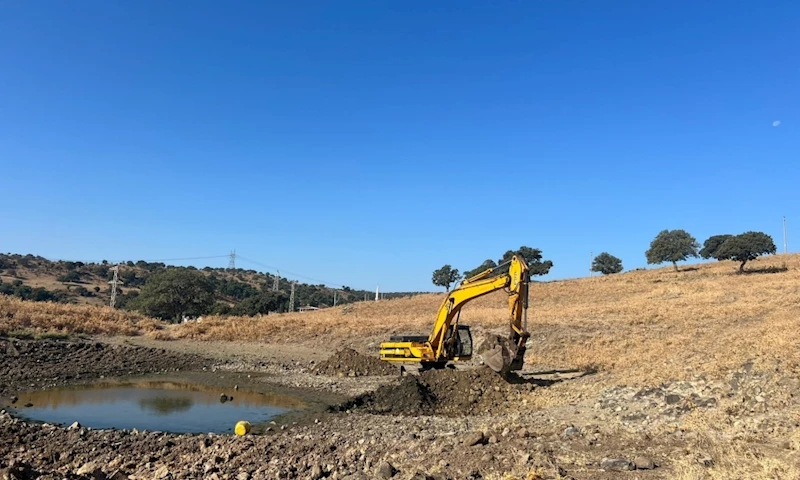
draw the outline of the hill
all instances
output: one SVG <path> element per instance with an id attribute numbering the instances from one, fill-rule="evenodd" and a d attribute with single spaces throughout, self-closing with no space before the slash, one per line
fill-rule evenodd
<path id="1" fill-rule="evenodd" d="M 97 305 L 109 305 L 111 293 L 110 281 L 113 277 L 112 265 L 107 262 L 89 263 L 66 261 L 52 261 L 39 256 L 14 254 L 0 254 L 0 293 L 28 300 Z M 213 312 L 222 313 L 233 311 L 238 304 L 265 291 L 272 291 L 276 276 L 250 269 L 235 269 L 183 267 L 170 266 L 160 262 L 129 261 L 120 264 L 116 306 L 124 309 L 154 274 L 169 269 L 185 268 L 203 273 L 212 283 L 217 304 Z M 306 306 L 326 308 L 335 304 L 342 305 L 374 298 L 374 293 L 344 286 L 340 289 L 297 282 L 295 307 Z M 277 311 L 288 311 L 288 296 L 291 289 L 291 279 L 280 277 L 278 281 L 278 292 L 285 292 L 285 298 Z M 415 293 L 384 293 L 382 298 L 394 298 Z"/>
<path id="2" fill-rule="evenodd" d="M 528 326 L 532 334 L 530 362 L 561 368 L 591 367 L 598 370 L 625 372 L 627 382 L 648 383 L 664 379 L 681 379 L 700 374 L 719 374 L 747 362 L 789 362 L 800 367 L 800 328 L 795 321 L 800 315 L 800 254 L 769 256 L 754 261 L 751 270 L 765 273 L 737 274 L 737 263 L 728 261 L 701 264 L 674 272 L 671 267 L 571 280 L 537 283 L 532 286 Z M 205 316 L 202 321 L 169 326 L 138 315 L 129 317 L 106 308 L 91 308 L 5 300 L 0 315 L 6 319 L 0 331 L 23 329 L 69 331 L 76 326 L 82 333 L 145 334 L 158 339 L 231 340 L 302 344 L 312 347 L 350 346 L 373 350 L 379 341 L 394 333 L 428 333 L 443 294 L 421 294 L 410 297 L 352 303 L 318 311 L 261 316 Z M 503 331 L 507 315 L 505 293 L 497 292 L 475 300 L 464 308 L 461 322 L 485 330 Z M 91 317 L 98 317 L 98 326 L 92 327 Z"/>

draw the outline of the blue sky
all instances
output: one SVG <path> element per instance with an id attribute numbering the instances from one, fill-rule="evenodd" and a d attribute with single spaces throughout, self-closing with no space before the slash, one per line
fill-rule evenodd
<path id="1" fill-rule="evenodd" d="M 788 216 L 790 252 L 794 250 L 793 231 L 800 233 L 798 146 L 800 3 L 785 2 L 373 1 L 305 2 L 118 1 L 38 2 L 15 0 L 0 3 L 0 179 L 0 251 L 79 260 L 161 259 L 221 255 L 235 249 L 246 258 L 331 283 L 386 290 L 432 290 L 431 271 L 447 263 L 464 270 L 521 245 L 539 248 L 556 264 L 545 280 L 589 275 L 590 252 L 607 251 L 621 258 L 627 269 L 646 266 L 644 252 L 660 229 L 685 228 L 701 242 L 710 235 L 757 230 L 771 234 L 782 251 L 782 216 Z M 185 263 L 226 267 L 227 258 Z M 239 266 L 263 269 L 241 260 Z"/>

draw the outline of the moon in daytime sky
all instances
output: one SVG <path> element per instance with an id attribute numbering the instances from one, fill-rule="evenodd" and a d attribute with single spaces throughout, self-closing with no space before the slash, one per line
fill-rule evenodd
<path id="1" fill-rule="evenodd" d="M 774 127 L 778 127 L 781 123 L 781 121 L 777 120 L 772 123 L 773 128 Z"/>

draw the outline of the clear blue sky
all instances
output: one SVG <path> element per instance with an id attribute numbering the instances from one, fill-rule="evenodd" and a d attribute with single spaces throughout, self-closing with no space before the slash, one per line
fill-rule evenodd
<path id="1" fill-rule="evenodd" d="M 162 259 L 225 254 L 234 248 L 247 258 L 331 283 L 393 291 L 431 289 L 431 271 L 447 263 L 464 270 L 522 245 L 540 248 L 556 264 L 545 280 L 589 275 L 590 252 L 607 251 L 622 258 L 626 269 L 646 266 L 644 252 L 660 229 L 684 228 L 702 241 L 712 234 L 759 230 L 771 234 L 782 251 L 782 216 L 788 216 L 790 252 L 799 242 L 800 6 L 797 2 L 665 1 L 414 1 L 392 2 L 31 1 L 11 0 L 0 3 L 0 251 L 76 260 Z M 226 267 L 226 258 L 194 262 Z"/>

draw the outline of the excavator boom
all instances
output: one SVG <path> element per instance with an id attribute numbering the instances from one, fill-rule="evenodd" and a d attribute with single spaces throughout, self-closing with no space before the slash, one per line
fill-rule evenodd
<path id="1" fill-rule="evenodd" d="M 380 359 L 393 362 L 420 362 L 424 366 L 443 367 L 448 361 L 469 360 L 472 355 L 472 340 L 468 325 L 458 325 L 462 307 L 474 299 L 502 289 L 507 289 L 509 294 L 510 330 L 508 338 L 499 338 L 491 345 L 484 344 L 484 351 L 481 355 L 485 363 L 497 372 L 521 369 L 525 351 L 525 342 L 529 336 L 527 329 L 527 319 L 529 271 L 524 259 L 516 254 L 509 262 L 508 272 L 493 275 L 497 270 L 503 268 L 505 264 L 484 271 L 463 281 L 449 293 L 440 306 L 431 332 L 427 338 L 418 336 L 406 337 L 392 337 L 389 342 L 380 343 Z"/>

